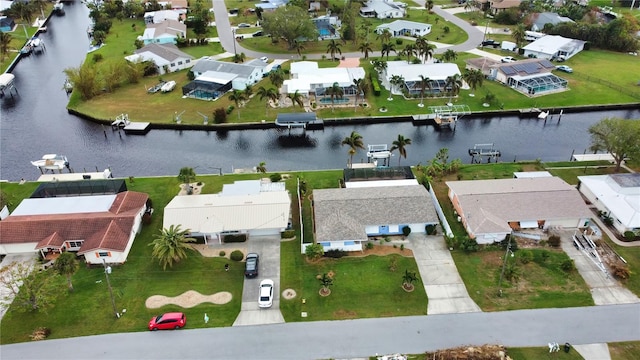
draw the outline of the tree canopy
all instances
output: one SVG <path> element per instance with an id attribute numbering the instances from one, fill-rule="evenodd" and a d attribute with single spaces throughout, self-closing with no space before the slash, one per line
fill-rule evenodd
<path id="1" fill-rule="evenodd" d="M 622 161 L 626 158 L 630 158 L 636 161 L 640 158 L 640 120 L 627 120 L 616 118 L 606 118 L 591 126 L 588 131 L 591 136 L 591 150 L 596 151 L 607 151 L 614 157 L 616 164 L 615 172 L 619 171 Z"/>
<path id="2" fill-rule="evenodd" d="M 271 13 L 264 13 L 262 25 L 264 33 L 271 34 L 272 39 L 276 39 L 283 38 L 288 44 L 288 49 L 293 49 L 295 44 L 296 39 L 301 38 L 311 39 L 316 37 L 317 29 L 309 17 L 306 11 L 296 6 L 285 6 L 277 9 Z"/>

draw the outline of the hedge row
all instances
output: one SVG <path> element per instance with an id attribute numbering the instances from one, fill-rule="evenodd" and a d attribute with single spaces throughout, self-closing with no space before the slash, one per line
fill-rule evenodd
<path id="1" fill-rule="evenodd" d="M 370 75 L 371 84 L 373 89 L 373 92 L 375 96 L 380 96 L 381 92 L 381 90 L 380 85 L 376 76 L 374 76 L 374 72 L 373 71 Z"/>

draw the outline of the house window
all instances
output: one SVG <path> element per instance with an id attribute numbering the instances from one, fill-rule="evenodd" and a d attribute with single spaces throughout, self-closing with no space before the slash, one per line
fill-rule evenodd
<path id="1" fill-rule="evenodd" d="M 67 244 L 69 248 L 79 248 L 81 247 L 83 242 L 81 241 L 68 241 Z"/>
<path id="2" fill-rule="evenodd" d="M 179 60 L 178 65 L 182 65 L 183 63 L 184 62 L 180 61 Z"/>
<path id="3" fill-rule="evenodd" d="M 107 252 L 100 252 L 98 253 L 99 257 L 108 257 L 109 255 L 109 253 Z"/>
<path id="4" fill-rule="evenodd" d="M 190 60 L 188 59 L 184 62 L 188 64 L 189 62 L 190 64 Z"/>
<path id="5" fill-rule="evenodd" d="M 171 63 L 170 66 L 173 67 L 175 66 L 175 63 Z"/>

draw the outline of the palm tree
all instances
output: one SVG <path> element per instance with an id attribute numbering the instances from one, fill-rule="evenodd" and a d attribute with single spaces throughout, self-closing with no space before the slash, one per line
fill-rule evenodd
<path id="1" fill-rule="evenodd" d="M 253 94 L 253 86 L 251 85 L 246 85 L 244 90 L 243 90 L 246 100 L 248 100 Z"/>
<path id="2" fill-rule="evenodd" d="M 234 62 L 237 63 L 243 63 L 246 58 L 246 55 L 244 53 L 234 54 Z"/>
<path id="3" fill-rule="evenodd" d="M 387 69 L 387 64 L 385 61 L 381 60 L 373 60 L 373 62 L 372 64 L 375 71 L 380 75 L 381 72 Z"/>
<path id="4" fill-rule="evenodd" d="M 321 295 L 328 296 L 331 292 L 329 288 L 329 286 L 333 285 L 333 280 L 327 273 L 323 273 L 322 275 L 318 277 L 319 282 L 320 282 L 322 287 L 320 291 Z"/>
<path id="5" fill-rule="evenodd" d="M 457 58 L 458 57 L 457 52 L 451 49 L 447 49 L 442 55 L 442 59 L 446 62 L 455 61 Z"/>
<path id="6" fill-rule="evenodd" d="M 388 61 L 390 53 L 391 52 L 397 53 L 396 49 L 394 44 L 390 42 L 386 43 L 385 42 L 382 46 L 381 55 L 384 56 L 386 55 L 386 60 Z"/>
<path id="7" fill-rule="evenodd" d="M 364 33 L 365 37 L 365 39 L 368 43 L 369 32 L 372 25 L 370 21 L 366 19 L 359 25 L 359 30 Z"/>
<path id="8" fill-rule="evenodd" d="M 419 83 L 420 87 L 421 101 L 419 107 L 423 107 L 423 101 L 425 90 L 428 86 L 430 92 L 432 87 L 431 84 L 429 77 L 425 77 L 424 75 L 420 75 L 420 79 Z"/>
<path id="9" fill-rule="evenodd" d="M 340 86 L 338 82 L 334 82 L 332 86 L 332 87 L 326 89 L 326 93 L 331 96 L 332 106 L 332 113 L 334 109 L 334 100 L 337 96 L 338 99 L 342 99 L 344 92 L 343 88 Z"/>
<path id="10" fill-rule="evenodd" d="M 459 74 L 455 74 L 446 78 L 445 87 L 445 88 L 449 90 L 450 98 L 448 103 L 452 103 L 452 98 L 453 96 L 457 96 L 462 86 L 462 79 L 460 75 Z"/>
<path id="11" fill-rule="evenodd" d="M 258 166 L 256 167 L 256 171 L 260 173 L 267 173 L 266 162 L 262 161 L 264 162 L 260 162 Z"/>
<path id="12" fill-rule="evenodd" d="M 189 230 L 181 230 L 179 225 L 171 225 L 168 229 L 164 228 L 161 232 L 149 245 L 153 247 L 152 256 L 158 260 L 160 265 L 166 270 L 167 266 L 172 267 L 174 264 L 187 257 L 187 253 L 186 250 L 191 249 L 189 242 L 193 242 L 196 240 L 187 236 Z"/>
<path id="13" fill-rule="evenodd" d="M 294 40 L 293 48 L 297 53 L 299 57 L 302 57 L 301 53 L 304 49 L 305 51 L 305 47 L 302 42 L 300 42 L 296 40 L 295 42 Z"/>
<path id="14" fill-rule="evenodd" d="M 354 106 L 357 111 L 357 101 L 361 94 L 364 96 L 366 91 L 367 84 L 366 79 L 362 78 L 358 79 L 354 79 L 353 81 L 356 89 L 354 105 Z"/>
<path id="15" fill-rule="evenodd" d="M 400 86 L 404 85 L 405 81 L 404 77 L 400 75 L 393 75 L 390 80 L 389 83 L 390 81 L 391 88 L 394 88 L 398 89 Z M 391 99 L 392 90 L 393 89 L 390 89 L 390 97 Z"/>
<path id="16" fill-rule="evenodd" d="M 6 56 L 10 49 L 10 45 L 12 38 L 11 34 L 4 32 L 0 31 L 0 60 L 4 60 L 5 56 Z"/>
<path id="17" fill-rule="evenodd" d="M 71 293 L 74 290 L 71 278 L 79 268 L 79 263 L 76 257 L 76 254 L 71 252 L 66 251 L 66 252 L 61 253 L 59 257 L 55 261 L 53 267 L 56 272 L 60 275 L 67 277 L 68 289 Z"/>
<path id="18" fill-rule="evenodd" d="M 336 60 L 335 55 L 337 53 L 341 55 L 341 53 L 340 44 L 338 43 L 333 39 L 328 43 L 327 48 L 327 53 L 330 53 L 332 60 Z"/>
<path id="19" fill-rule="evenodd" d="M 377 35 L 377 39 L 380 39 L 381 41 L 381 45 L 385 45 L 384 44 L 389 42 L 392 37 L 392 36 L 391 32 L 387 29 L 382 29 L 384 30 Z"/>
<path id="20" fill-rule="evenodd" d="M 477 69 L 467 69 L 463 75 L 463 79 L 468 83 L 472 90 L 472 94 L 474 93 L 477 87 L 478 86 L 482 86 L 483 82 L 485 78 L 484 75 L 481 70 Z"/>
<path id="21" fill-rule="evenodd" d="M 294 93 L 287 94 L 287 98 L 289 98 L 292 102 L 293 106 L 295 107 L 296 104 L 302 108 L 304 107 L 303 95 L 302 94 L 301 95 L 297 89 Z"/>
<path id="22" fill-rule="evenodd" d="M 430 13 L 432 10 L 434 5 L 434 1 L 432 0 L 427 0 L 427 2 L 425 3 L 425 7 Z"/>
<path id="23" fill-rule="evenodd" d="M 189 167 L 182 167 L 180 170 L 179 174 L 177 177 L 181 182 L 187 185 L 188 185 L 194 181 L 196 177 L 196 174 L 193 168 Z"/>
<path id="24" fill-rule="evenodd" d="M 411 63 L 411 59 L 415 54 L 416 56 L 416 48 L 415 44 L 407 44 L 404 49 L 403 48 L 402 54 L 407 56 L 407 63 L 409 64 Z"/>
<path id="25" fill-rule="evenodd" d="M 368 59 L 369 53 L 373 51 L 371 47 L 371 43 L 367 41 L 364 42 L 359 45 L 358 50 L 364 54 L 364 58 L 367 59 Z"/>
<path id="26" fill-rule="evenodd" d="M 400 165 L 401 156 L 402 157 L 406 158 L 407 156 L 406 146 L 411 144 L 411 139 L 407 138 L 406 138 L 402 135 L 398 135 L 397 139 L 393 141 L 392 146 L 390 150 L 392 152 L 396 150 L 398 150 L 399 155 L 398 159 L 399 159 L 398 165 Z"/>
<path id="27" fill-rule="evenodd" d="M 230 95 L 229 93 L 229 99 L 235 103 L 236 107 L 238 110 L 237 115 L 239 121 L 240 114 L 240 110 L 239 106 L 242 101 L 246 100 L 246 97 L 243 91 L 235 89 L 234 89 Z"/>
<path id="28" fill-rule="evenodd" d="M 349 147 L 348 152 L 350 156 L 350 161 L 349 166 L 351 167 L 353 163 L 353 157 L 359 148 L 364 150 L 363 138 L 360 134 L 353 130 L 350 136 L 346 137 L 342 140 L 341 145 L 348 145 Z"/>
<path id="29" fill-rule="evenodd" d="M 436 48 L 435 45 L 429 43 L 425 36 L 421 36 L 416 39 L 415 44 L 418 56 L 422 59 L 423 64 L 431 57 L 432 57 Z"/>
<path id="30" fill-rule="evenodd" d="M 281 87 L 285 79 L 285 75 L 283 70 L 280 68 L 275 71 L 270 72 L 269 74 L 269 78 L 273 85 L 278 89 Z"/>
<path id="31" fill-rule="evenodd" d="M 404 274 L 402 279 L 403 283 L 402 285 L 404 290 L 408 291 L 412 291 L 414 288 L 413 282 L 417 281 L 418 280 L 417 276 L 415 272 L 410 272 L 409 270 L 405 270 L 405 274 Z"/>
<path id="32" fill-rule="evenodd" d="M 262 100 L 266 99 L 266 114 L 268 117 L 269 101 L 271 101 L 276 102 L 279 96 L 279 94 L 275 88 L 271 87 L 267 89 L 262 86 L 258 89 L 257 94 L 260 98 L 260 100 Z"/>
<path id="33" fill-rule="evenodd" d="M 516 43 L 516 44 L 519 48 L 525 43 L 526 29 L 524 24 L 521 23 L 520 22 L 512 32 L 512 37 Z"/>
<path id="34" fill-rule="evenodd" d="M 475 6 L 475 2 L 472 0 L 467 0 L 465 3 L 464 9 L 465 11 L 466 12 L 473 9 Z"/>

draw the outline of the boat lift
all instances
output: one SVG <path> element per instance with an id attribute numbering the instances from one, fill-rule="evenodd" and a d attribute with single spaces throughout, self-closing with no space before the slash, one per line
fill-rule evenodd
<path id="1" fill-rule="evenodd" d="M 430 111 L 434 113 L 434 120 L 437 126 L 441 128 L 447 127 L 453 131 L 456 129 L 456 124 L 458 119 L 465 115 L 471 114 L 471 111 L 468 105 L 452 105 L 440 106 L 429 106 Z"/>
<path id="2" fill-rule="evenodd" d="M 382 144 L 378 145 L 368 145 L 368 149 L 367 154 L 369 164 L 373 164 L 376 167 L 386 167 L 390 166 L 390 157 L 392 156 L 391 152 L 388 148 L 387 144 Z"/>
<path id="3" fill-rule="evenodd" d="M 492 162 L 498 163 L 498 159 L 501 155 L 500 151 L 494 148 L 494 143 L 487 143 L 485 144 L 475 144 L 474 147 L 469 149 L 468 152 L 471 157 L 471 163 L 475 163 L 480 164 L 486 156 L 488 164 Z"/>

